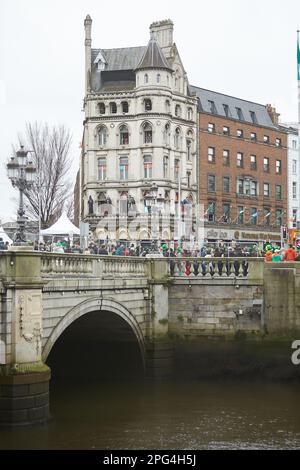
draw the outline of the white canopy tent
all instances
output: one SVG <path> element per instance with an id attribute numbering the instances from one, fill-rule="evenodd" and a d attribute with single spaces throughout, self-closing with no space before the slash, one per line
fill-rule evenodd
<path id="1" fill-rule="evenodd" d="M 69 219 L 66 214 L 67 213 L 62 213 L 61 217 L 50 227 L 41 231 L 42 236 L 66 236 L 68 235 L 72 237 L 74 235 L 80 235 L 80 229 L 73 224 Z"/>
<path id="2" fill-rule="evenodd" d="M 8 235 L 7 235 L 2 226 L 0 226 L 0 239 L 1 237 L 4 243 L 9 242 L 7 243 L 11 244 L 13 243 L 13 239 L 12 241 Z"/>

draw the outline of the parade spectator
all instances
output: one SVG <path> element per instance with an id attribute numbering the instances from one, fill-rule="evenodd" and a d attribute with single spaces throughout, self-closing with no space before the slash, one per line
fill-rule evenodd
<path id="1" fill-rule="evenodd" d="M 272 259 L 273 253 L 270 246 L 268 244 L 268 247 L 266 247 L 267 250 L 264 256 L 265 261 L 268 262 L 272 262 Z"/>
<path id="2" fill-rule="evenodd" d="M 272 262 L 281 262 L 282 260 L 281 261 L 281 256 L 279 250 L 277 249 L 276 248 L 272 256 Z"/>
<path id="3" fill-rule="evenodd" d="M 99 248 L 98 253 L 100 255 L 108 255 L 108 252 L 105 245 L 103 245 Z"/>
<path id="4" fill-rule="evenodd" d="M 288 249 L 285 252 L 285 261 L 295 261 L 297 256 L 296 252 L 292 244 L 290 244 Z"/>

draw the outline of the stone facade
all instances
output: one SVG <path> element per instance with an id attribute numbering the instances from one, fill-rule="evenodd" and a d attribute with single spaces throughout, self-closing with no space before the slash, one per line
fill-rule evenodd
<path id="1" fill-rule="evenodd" d="M 196 145 L 197 100 L 190 90 L 186 74 L 176 47 L 173 41 L 173 23 L 169 20 L 151 25 L 151 38 L 147 47 L 116 49 L 91 49 L 91 20 L 88 16 L 85 21 L 86 93 L 84 101 L 85 115 L 83 145 L 80 168 L 81 192 L 81 219 L 89 222 L 94 231 L 94 238 L 102 240 L 128 239 L 130 234 L 125 230 L 119 229 L 116 234 L 102 223 L 120 217 L 141 215 L 145 218 L 155 211 L 174 214 L 178 209 L 178 194 L 179 178 L 183 179 L 181 199 L 187 198 L 195 203 L 197 198 Z M 138 239 L 152 239 L 152 234 L 146 229 L 147 223 L 142 221 Z M 166 239 L 174 239 L 173 233 L 165 233 L 161 236 Z"/>

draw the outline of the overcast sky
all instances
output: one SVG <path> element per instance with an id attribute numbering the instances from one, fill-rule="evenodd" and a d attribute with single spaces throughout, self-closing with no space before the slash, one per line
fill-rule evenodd
<path id="1" fill-rule="evenodd" d="M 191 84 L 264 104 L 269 103 L 275 105 L 283 121 L 297 121 L 296 31 L 300 28 L 300 0 L 294 0 L 171 0 L 125 0 L 0 0 L 0 186 L 0 220 L 6 221 L 14 217 L 16 193 L 6 176 L 5 163 L 11 155 L 11 146 L 16 140 L 17 134 L 24 130 L 26 122 L 45 121 L 51 124 L 65 123 L 73 135 L 72 155 L 73 165 L 71 177 L 75 177 L 79 159 L 79 145 L 82 134 L 82 102 L 84 95 L 84 35 L 83 22 L 87 13 L 92 16 L 92 47 L 108 48 L 146 45 L 149 39 L 149 25 L 154 21 L 170 18 L 174 23 L 174 37 Z"/>

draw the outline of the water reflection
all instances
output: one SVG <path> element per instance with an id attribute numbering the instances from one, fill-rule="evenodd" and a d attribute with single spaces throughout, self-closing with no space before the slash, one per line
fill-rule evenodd
<path id="1" fill-rule="evenodd" d="M 46 425 L 13 430 L 0 430 L 0 449 L 175 449 L 223 449 L 300 448 L 300 384 L 222 382 L 178 381 L 157 384 L 145 382 L 86 382 L 79 383 L 57 383 L 51 387 L 51 421 Z"/>

